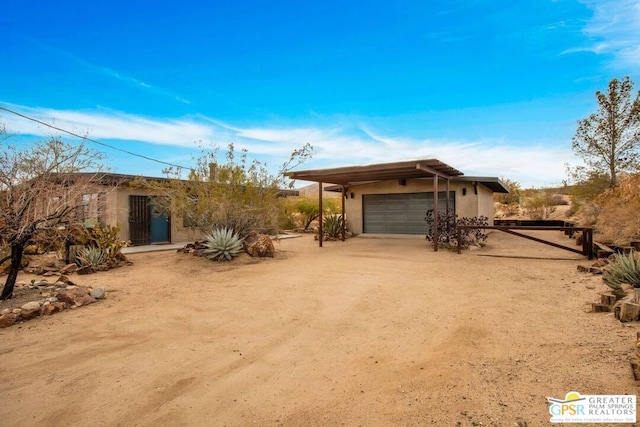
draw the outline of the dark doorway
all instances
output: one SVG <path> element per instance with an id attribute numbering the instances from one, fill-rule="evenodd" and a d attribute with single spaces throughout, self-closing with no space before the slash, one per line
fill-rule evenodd
<path id="1" fill-rule="evenodd" d="M 156 197 L 142 196 L 131 195 L 129 198 L 130 209 L 129 214 L 130 238 L 133 245 L 144 245 L 158 243 L 170 243 L 170 217 L 162 211 L 153 207 L 158 205 Z"/>

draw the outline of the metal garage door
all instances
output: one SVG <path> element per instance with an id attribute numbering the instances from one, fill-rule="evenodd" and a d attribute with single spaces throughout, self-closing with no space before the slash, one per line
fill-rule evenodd
<path id="1" fill-rule="evenodd" d="M 425 215 L 428 210 L 433 208 L 433 193 L 411 193 L 407 194 L 391 194 L 363 195 L 363 233 L 390 234 L 427 234 L 427 224 L 425 220 Z M 446 204 L 446 192 L 438 192 L 439 211 L 444 213 Z M 451 191 L 450 196 L 450 207 L 455 213 L 455 192 Z"/>

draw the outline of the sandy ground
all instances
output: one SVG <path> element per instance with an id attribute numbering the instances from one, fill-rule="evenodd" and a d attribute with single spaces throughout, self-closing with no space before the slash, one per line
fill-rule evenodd
<path id="1" fill-rule="evenodd" d="M 546 397 L 563 398 L 570 389 L 585 394 L 636 394 L 639 386 L 633 381 L 628 362 L 638 325 L 623 325 L 607 314 L 589 312 L 589 303 L 598 299 L 597 292 L 607 290 L 600 278 L 576 272 L 576 265 L 589 263 L 577 255 L 494 231 L 486 248 L 461 255 L 428 249 L 423 239 L 370 239 L 359 237 L 343 242 L 328 242 L 320 249 L 310 236 L 280 241 L 275 259 L 253 260 L 245 256 L 228 265 L 168 252 L 129 255 L 134 265 L 89 276 L 73 276 L 79 284 L 107 287 L 109 297 L 101 303 L 0 330 L 0 426 L 85 426 L 245 426 L 249 425 L 320 426 L 392 426 L 397 425 L 482 426 L 550 426 Z"/>

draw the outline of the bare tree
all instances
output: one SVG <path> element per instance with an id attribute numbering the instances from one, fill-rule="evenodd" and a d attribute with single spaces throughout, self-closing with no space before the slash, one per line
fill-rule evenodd
<path id="1" fill-rule="evenodd" d="M 627 76 L 621 80 L 613 79 L 609 82 L 607 93 L 595 92 L 599 108 L 597 112 L 582 120 L 578 121 L 578 127 L 572 141 L 573 151 L 584 160 L 586 166 L 578 167 L 571 173 L 576 181 L 583 181 L 586 176 L 594 173 L 606 173 L 609 177 L 609 188 L 616 187 L 619 172 L 634 172 L 639 169 L 640 161 L 640 91 L 633 94 L 633 83 Z"/>
<path id="2" fill-rule="evenodd" d="M 18 147 L 7 144 L 7 136 L 3 126 L 0 141 L 0 243 L 10 247 L 10 254 L 0 261 L 0 263 L 11 260 L 10 270 L 1 295 L 0 300 L 12 298 L 14 286 L 16 281 L 25 247 L 40 235 L 46 232 L 51 232 L 82 221 L 76 211 L 86 206 L 82 196 L 92 192 L 92 174 L 73 175 L 83 171 L 101 171 L 103 154 L 86 147 L 83 142 L 76 144 L 68 143 L 56 138 L 34 144 Z"/>

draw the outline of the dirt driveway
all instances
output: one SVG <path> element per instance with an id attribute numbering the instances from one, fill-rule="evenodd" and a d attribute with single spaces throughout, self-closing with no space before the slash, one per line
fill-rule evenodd
<path id="1" fill-rule="evenodd" d="M 638 325 L 622 325 L 606 314 L 588 313 L 589 305 L 605 287 L 599 278 L 576 272 L 578 263 L 587 264 L 580 256 L 503 234 L 493 233 L 486 248 L 460 255 L 444 251 L 433 253 L 422 239 L 354 239 L 317 246 L 310 236 L 280 241 L 277 258 L 257 261 L 244 257 L 228 265 L 168 252 L 130 255 L 134 265 L 104 273 L 73 277 L 81 284 L 107 287 L 108 297 L 104 302 L 0 330 L 0 424 L 4 426 L 114 426 L 245 426 L 249 425 L 320 426 L 392 426 L 397 425 L 482 426 L 549 425 L 547 396 L 561 398 L 571 389 L 584 394 L 636 394 L 639 388 L 632 378 L 628 362 Z M 516 253 L 534 258 L 493 257 Z"/>

